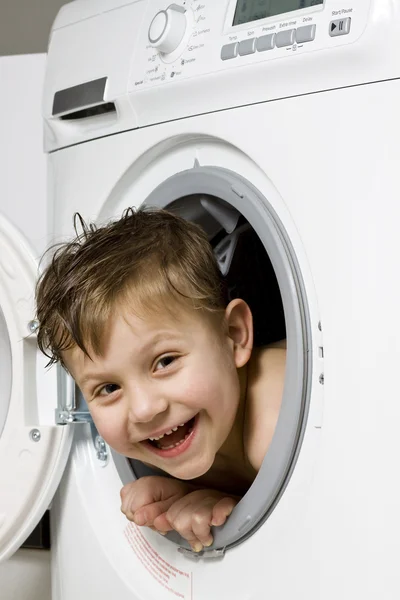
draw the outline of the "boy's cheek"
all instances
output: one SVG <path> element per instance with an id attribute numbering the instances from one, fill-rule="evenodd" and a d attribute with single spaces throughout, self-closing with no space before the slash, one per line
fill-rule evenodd
<path id="1" fill-rule="evenodd" d="M 126 434 L 126 430 L 123 426 L 122 422 L 114 419 L 110 419 L 105 415 L 99 416 L 95 410 L 91 410 L 91 415 L 95 426 L 98 432 L 108 445 L 109 445 L 114 449 L 118 451 L 122 448 L 125 448 L 128 442 Z"/>
<path id="2" fill-rule="evenodd" d="M 141 460 L 144 456 L 140 451 L 140 445 L 130 440 L 126 429 L 122 423 L 114 423 L 103 417 L 101 419 L 93 417 L 94 423 L 99 434 L 110 447 L 120 454 L 129 458 Z"/>

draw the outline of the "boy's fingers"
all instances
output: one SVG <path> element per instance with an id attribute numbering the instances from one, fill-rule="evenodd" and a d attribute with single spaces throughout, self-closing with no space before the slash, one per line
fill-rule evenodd
<path id="1" fill-rule="evenodd" d="M 130 520 L 135 512 L 143 507 L 171 498 L 173 502 L 185 495 L 187 490 L 184 484 L 173 479 L 160 476 L 146 476 L 135 481 L 125 485 L 120 491 L 121 501 L 121 510 Z"/>
<path id="2" fill-rule="evenodd" d="M 206 526 L 201 528 L 202 529 L 197 529 L 193 526 L 193 533 L 195 533 L 196 537 L 202 545 L 202 546 L 207 547 L 211 546 L 213 542 L 213 537 L 210 532 L 210 527 L 211 526 L 207 525 Z"/>
<path id="3" fill-rule="evenodd" d="M 227 497 L 221 500 L 214 506 L 212 515 L 211 526 L 220 526 L 225 523 L 226 519 L 231 513 L 237 502 L 233 498 Z"/>
<path id="4" fill-rule="evenodd" d="M 122 503 L 123 503 L 125 498 L 129 491 L 129 486 L 125 485 L 120 491 L 120 495 Z"/>
<path id="5" fill-rule="evenodd" d="M 166 517 L 166 513 L 164 513 L 155 518 L 154 522 L 154 526 L 158 532 L 162 533 L 166 533 L 172 530 L 173 530 L 173 528 L 170 524 Z"/>
<path id="6" fill-rule="evenodd" d="M 202 544 L 203 546 L 207 547 L 211 545 L 213 541 L 213 537 L 210 531 L 211 521 L 213 514 L 213 505 L 215 501 L 213 498 L 203 500 L 202 505 L 195 510 L 192 517 L 192 528 L 193 532 Z"/>
<path id="7" fill-rule="evenodd" d="M 133 514 L 131 510 L 130 509 L 130 494 L 126 494 L 123 499 L 121 506 L 121 512 L 130 520 L 134 519 L 133 518 Z"/>
<path id="8" fill-rule="evenodd" d="M 179 532 L 182 537 L 187 540 L 190 545 L 195 552 L 199 552 L 203 549 L 203 545 L 199 539 L 194 535 L 193 531 L 189 530 L 184 531 L 186 532 Z"/>
<path id="9" fill-rule="evenodd" d="M 121 503 L 121 512 L 126 513 L 129 507 L 130 502 L 131 492 L 132 491 L 129 485 L 125 485 L 120 491 Z"/>
<path id="10" fill-rule="evenodd" d="M 194 551 L 198 552 L 202 550 L 204 546 L 208 546 L 212 544 L 213 539 L 210 532 L 210 523 L 212 515 L 212 508 L 216 498 L 210 497 L 202 497 L 194 505 L 189 502 L 185 507 L 181 501 L 178 506 L 182 508 L 177 515 L 175 512 L 176 504 L 173 508 L 165 517 L 169 522 L 170 526 L 179 533 L 182 537 L 188 541 Z"/>
<path id="11" fill-rule="evenodd" d="M 121 491 L 121 497 L 122 501 L 121 506 L 121 511 L 129 520 L 133 520 L 133 516 L 136 511 L 153 501 L 149 498 L 144 496 L 140 489 L 137 491 L 133 488 L 129 489 L 125 492 L 123 492 L 124 488 Z"/>
<path id="12" fill-rule="evenodd" d="M 168 511 L 168 510 L 173 503 L 176 502 L 176 497 L 172 497 L 165 500 L 160 501 L 149 504 L 140 508 L 133 513 L 132 519 L 137 525 L 142 526 L 144 525 L 149 526 L 153 526 L 155 521 L 159 516 Z M 171 528 L 164 530 L 167 531 L 171 529 Z"/>
<path id="13" fill-rule="evenodd" d="M 184 539 L 188 541 L 192 548 L 197 552 L 201 550 L 203 546 L 202 544 L 194 533 L 192 527 L 192 510 L 189 509 L 192 507 L 186 507 L 186 510 L 182 510 L 173 520 L 170 515 L 166 513 L 165 517 L 171 529 L 173 529 L 179 533 Z"/>

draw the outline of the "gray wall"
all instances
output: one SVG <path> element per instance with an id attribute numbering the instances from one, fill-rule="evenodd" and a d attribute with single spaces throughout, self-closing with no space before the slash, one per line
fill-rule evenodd
<path id="1" fill-rule="evenodd" d="M 55 17 L 60 7 L 68 2 L 65 0 L 0 0 L 0 56 L 15 54 L 26 54 L 46 52 L 49 33 Z"/>

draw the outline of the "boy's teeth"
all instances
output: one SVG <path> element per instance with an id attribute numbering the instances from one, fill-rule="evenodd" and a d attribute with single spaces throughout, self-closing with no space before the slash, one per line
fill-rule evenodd
<path id="1" fill-rule="evenodd" d="M 188 438 L 192 430 L 192 427 L 182 440 L 180 440 L 180 441 L 170 445 L 162 448 L 160 446 L 160 449 L 165 450 L 171 449 L 180 445 Z"/>
<path id="2" fill-rule="evenodd" d="M 164 434 L 158 437 L 153 437 L 155 438 L 150 437 L 149 439 L 152 441 L 157 441 L 161 439 L 166 435 L 169 435 L 176 431 L 177 431 L 178 427 L 181 427 L 185 425 L 183 424 L 181 424 L 176 427 L 175 427 L 168 431 Z"/>

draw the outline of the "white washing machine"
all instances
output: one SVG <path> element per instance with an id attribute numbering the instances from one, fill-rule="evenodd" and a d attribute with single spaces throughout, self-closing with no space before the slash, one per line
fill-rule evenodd
<path id="1" fill-rule="evenodd" d="M 52 506 L 53 599 L 58 600 L 105 599 L 140 600 L 181 598 L 191 600 L 228 598 L 254 600 L 264 597 L 280 600 L 399 599 L 400 577 L 397 566 L 400 526 L 398 469 L 400 408 L 393 379 L 400 357 L 400 287 L 397 280 L 400 151 L 399 140 L 400 60 L 397 49 L 400 30 L 400 5 L 394 0 L 267 0 L 180 1 L 169 6 L 160 0 L 78 0 L 63 7 L 54 24 L 50 40 L 44 94 L 45 141 L 49 172 L 49 197 L 54 206 L 55 242 L 71 237 L 73 212 L 100 223 L 120 216 L 125 208 L 143 203 L 165 206 L 204 226 L 224 269 L 237 257 L 240 226 L 250 228 L 270 260 L 282 305 L 288 350 L 283 401 L 273 440 L 255 482 L 222 528 L 216 528 L 213 547 L 196 557 L 182 539 L 172 534 L 165 538 L 127 522 L 120 512 L 120 486 L 144 473 L 142 466 L 117 455 L 97 436 L 75 385 L 59 370 L 58 429 L 75 432 L 69 463 Z M 258 255 L 243 253 L 239 279 L 257 263 Z M 264 312 L 273 323 L 279 316 L 266 303 Z"/>
<path id="2" fill-rule="evenodd" d="M 54 426 L 54 403 L 57 396 L 57 385 L 55 374 L 45 372 L 45 363 L 30 333 L 30 323 L 34 317 L 34 287 L 38 272 L 38 260 L 50 241 L 48 226 L 52 214 L 47 205 L 46 190 L 46 160 L 43 152 L 41 107 L 46 55 L 1 56 L 0 64 L 0 343 L 0 560 L 5 560 L 17 550 L 34 528 L 49 505 L 56 489 L 67 459 L 72 433 Z M 2 583 L 8 588 L 9 580 Z"/>

